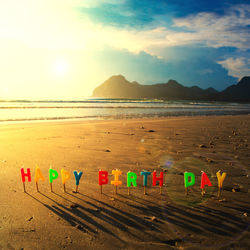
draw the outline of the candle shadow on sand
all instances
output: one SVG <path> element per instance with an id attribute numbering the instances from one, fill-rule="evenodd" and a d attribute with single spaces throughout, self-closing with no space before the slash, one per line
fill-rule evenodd
<path id="1" fill-rule="evenodd" d="M 107 218 L 112 218 L 110 225 L 114 226 L 118 223 L 123 226 L 118 228 L 122 230 L 124 230 L 123 229 L 132 236 L 138 239 L 138 240 L 142 240 L 138 235 L 134 234 L 130 231 L 129 231 L 128 227 L 136 230 L 143 231 L 145 235 L 149 235 L 148 230 L 152 230 L 153 232 L 162 233 L 162 231 L 160 231 L 158 227 L 158 223 L 156 223 L 150 222 L 134 214 L 126 212 L 100 200 L 97 200 L 89 196 L 80 193 L 78 193 L 86 198 L 87 198 L 99 203 L 102 206 L 97 206 L 97 205 L 89 201 L 87 201 L 76 196 L 68 193 L 68 195 L 69 195 L 80 200 L 86 204 L 91 206 L 95 208 L 96 209 L 100 210 L 101 213 L 98 214 L 99 218 L 103 216 L 104 213 L 106 218 L 107 215 L 109 217 Z M 159 240 L 161 239 L 157 238 L 155 239 Z M 124 223 L 125 227 L 123 225 Z"/>
<path id="2" fill-rule="evenodd" d="M 159 242 L 170 246 L 174 241 L 197 245 L 197 247 L 202 246 L 202 242 L 213 236 L 215 240 L 211 242 L 211 246 L 219 244 L 223 246 L 230 244 L 230 239 L 232 243 L 244 232 L 248 229 L 249 223 L 233 213 L 233 209 L 240 212 L 245 211 L 243 206 L 235 203 L 231 204 L 220 204 L 218 207 L 218 201 L 210 201 L 210 203 L 196 205 L 195 207 L 189 207 L 164 201 L 161 203 L 150 200 L 146 197 L 144 198 L 133 195 L 127 196 L 120 194 L 114 197 L 103 193 L 103 199 L 98 199 L 82 193 L 65 193 L 62 195 L 54 192 L 50 194 L 71 204 L 73 204 L 68 207 L 62 204 L 57 200 L 42 193 L 37 193 L 57 205 L 50 206 L 40 201 L 39 199 L 28 193 L 27 194 L 47 208 L 55 214 L 68 222 L 72 226 L 80 225 L 79 230 L 93 234 L 97 234 L 96 228 L 114 237 L 124 244 L 126 243 L 118 237 L 120 231 L 139 241 L 145 241 L 142 234 L 147 238 L 151 238 L 155 242 Z M 188 236 L 193 234 L 196 235 L 195 239 Z M 168 239 L 170 238 L 177 238 L 173 241 Z M 157 219 L 151 220 L 154 216 Z M 117 205 L 112 205 L 113 201 Z"/>
<path id="3" fill-rule="evenodd" d="M 187 231 L 195 233 L 205 238 L 212 234 L 223 238 L 223 242 L 227 245 L 230 241 L 227 237 L 231 237 L 232 241 L 233 241 L 248 229 L 249 224 L 245 221 L 229 212 L 225 211 L 219 207 L 214 209 L 215 204 L 211 204 L 208 206 L 203 205 L 199 205 L 195 207 L 188 207 L 180 205 L 172 204 L 168 204 L 163 206 L 159 206 L 159 204 L 153 202 L 142 198 L 137 196 L 126 196 L 118 194 L 123 200 L 116 198 L 115 197 L 115 201 L 122 203 L 123 206 L 129 206 L 134 208 L 138 210 L 144 214 L 148 214 L 151 216 L 155 216 L 167 222 L 170 227 L 174 227 L 178 231 L 189 230 Z M 110 207 L 110 205 L 104 202 L 91 197 L 80 193 L 83 196 L 91 199 L 96 201 L 103 205 Z M 182 240 L 188 242 L 189 240 L 185 235 L 179 233 L 179 235 L 183 235 Z M 138 205 L 130 204 L 131 199 L 139 204 Z M 112 208 L 117 210 L 121 212 L 118 208 Z M 122 213 L 126 215 L 126 212 L 122 211 Z M 111 198 L 111 196 L 106 195 L 106 196 Z M 135 218 L 137 220 L 136 215 Z M 202 244 L 201 242 L 198 244 Z"/>
<path id="4" fill-rule="evenodd" d="M 89 226 L 81 221 L 83 220 L 102 231 L 108 234 L 109 234 L 120 241 L 120 242 L 124 243 L 124 241 L 122 240 L 116 235 L 99 223 L 97 222 L 86 214 L 81 211 L 77 210 L 78 207 L 69 208 L 59 203 L 55 200 L 40 192 L 37 194 L 39 194 L 51 201 L 58 205 L 57 206 L 53 205 L 51 206 L 44 203 L 39 200 L 32 195 L 28 193 L 25 193 L 29 195 L 29 196 L 37 201 L 61 218 L 68 222 L 71 226 L 76 226 L 78 225 L 77 229 L 81 231 L 90 233 L 95 234 L 99 233 L 94 229 Z M 53 194 L 57 195 L 62 198 L 74 204 L 74 202 L 69 200 L 62 196 L 53 192 Z"/>

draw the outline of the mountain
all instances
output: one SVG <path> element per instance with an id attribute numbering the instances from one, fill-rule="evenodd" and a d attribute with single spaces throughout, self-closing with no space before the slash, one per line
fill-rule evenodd
<path id="1" fill-rule="evenodd" d="M 237 85 L 232 85 L 227 88 L 220 93 L 219 92 L 218 98 L 219 100 L 236 101 L 249 102 L 250 100 L 250 78 L 249 76 L 245 76 L 247 77 L 244 77 L 239 81 Z"/>
<path id="2" fill-rule="evenodd" d="M 250 77 L 243 77 L 237 85 L 233 85 L 220 92 L 212 88 L 202 89 L 196 86 L 186 87 L 180 84 L 174 80 L 170 80 L 166 83 L 162 83 L 150 85 L 142 85 L 137 82 L 129 82 L 124 76 L 120 75 L 115 75 L 106 80 L 106 81 L 93 90 L 93 97 L 115 98 L 157 98 L 191 100 L 203 100 L 226 101 L 237 101 L 250 102 Z"/>

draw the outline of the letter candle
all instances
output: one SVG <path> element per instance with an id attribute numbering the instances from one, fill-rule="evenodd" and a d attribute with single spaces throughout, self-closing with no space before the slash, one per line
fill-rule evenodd
<path id="1" fill-rule="evenodd" d="M 205 172 L 201 171 L 202 174 L 201 179 L 201 187 L 202 191 L 201 193 L 203 197 L 205 193 L 204 187 L 206 186 L 204 185 L 212 186 L 212 185 L 208 177 Z"/>
<path id="2" fill-rule="evenodd" d="M 151 172 L 150 172 L 143 171 L 139 174 L 143 176 L 143 181 L 144 191 L 144 195 L 146 195 L 146 189 L 148 176 L 151 175 Z"/>
<path id="3" fill-rule="evenodd" d="M 160 190 L 160 194 L 162 194 L 163 179 L 163 172 L 160 172 L 160 177 L 157 177 L 156 172 L 156 170 L 154 170 L 153 175 L 153 186 L 156 186 L 156 182 L 159 181 Z"/>
<path id="4" fill-rule="evenodd" d="M 44 183 L 45 179 L 44 176 L 43 176 L 41 171 L 39 167 L 37 165 L 36 167 L 35 173 L 35 177 L 34 180 L 35 178 L 36 188 L 37 192 L 39 192 L 38 184 L 38 180 L 41 179 Z"/>
<path id="5" fill-rule="evenodd" d="M 102 195 L 102 185 L 104 185 L 108 183 L 108 172 L 106 171 L 99 170 L 99 178 L 100 192 Z"/>
<path id="6" fill-rule="evenodd" d="M 131 184 L 135 187 L 137 187 L 137 182 L 136 184 L 137 176 L 135 173 L 128 171 L 127 176 L 127 183 L 128 191 L 128 195 L 130 195 L 130 190 Z"/>
<path id="7" fill-rule="evenodd" d="M 70 173 L 69 172 L 64 170 L 65 169 L 61 169 L 61 175 L 63 187 L 64 188 L 64 192 L 66 192 L 66 185 L 65 185 L 67 180 L 70 178 Z"/>
<path id="8" fill-rule="evenodd" d="M 185 172 L 184 175 L 184 183 L 185 187 L 186 195 L 188 195 L 188 187 L 194 185 L 195 183 L 195 177 L 194 173 L 189 172 Z M 189 182 L 189 178 L 191 179 Z"/>
<path id="9" fill-rule="evenodd" d="M 53 192 L 52 187 L 53 180 L 57 179 L 58 177 L 58 172 L 57 171 L 52 169 L 51 167 L 49 170 L 49 179 L 51 192 Z"/>
<path id="10" fill-rule="evenodd" d="M 80 171 L 79 173 L 76 171 L 73 172 L 73 173 L 75 177 L 76 185 L 76 191 L 75 191 L 77 194 L 78 190 L 79 182 L 83 173 L 83 172 Z"/>
<path id="11" fill-rule="evenodd" d="M 28 182 L 31 182 L 31 177 L 30 168 L 27 168 L 27 173 L 25 173 L 23 168 L 21 168 L 21 174 L 23 185 L 24 192 L 26 192 L 25 183 L 25 177 L 29 178 L 28 179 Z"/>
<path id="12" fill-rule="evenodd" d="M 221 170 L 219 170 L 216 174 L 218 181 L 218 197 L 220 197 L 221 193 L 221 188 L 222 190 L 223 183 L 225 179 L 227 174 L 225 173 L 227 172 L 222 173 L 222 176 L 221 174 Z"/>
<path id="13" fill-rule="evenodd" d="M 119 170 L 117 168 L 116 170 L 112 170 L 112 175 L 114 175 L 114 179 L 115 180 L 111 181 L 111 185 L 112 183 L 115 187 L 115 194 L 117 194 L 117 189 L 118 185 L 120 185 L 123 183 L 119 180 L 119 176 L 123 173 Z"/>
<path id="14" fill-rule="evenodd" d="M 194 173 L 188 172 L 184 172 L 184 183 L 186 194 L 188 196 L 188 187 L 195 185 L 195 177 Z M 128 195 L 130 195 L 130 190 L 131 186 L 133 187 L 137 187 L 137 174 L 128 170 L 127 175 L 127 181 Z M 157 185 L 157 182 L 159 182 L 160 194 L 162 194 L 162 188 L 164 180 L 164 173 L 160 171 L 160 174 L 157 178 L 157 173 L 154 169 L 152 176 L 152 185 L 155 186 Z M 205 192 L 205 185 L 212 186 L 212 185 L 206 173 L 201 170 L 201 183 L 200 187 L 202 196 L 204 196 Z M 123 172 L 117 169 L 112 171 L 112 175 L 114 176 L 114 180 L 111 181 L 111 184 L 114 185 L 116 195 L 117 193 L 118 186 L 122 184 L 122 181 L 118 178 Z M 26 173 L 24 169 L 25 168 L 21 168 L 21 177 L 23 184 L 23 191 L 26 192 L 25 181 L 26 183 L 26 176 L 28 182 L 31 182 L 31 173 L 30 168 L 27 168 Z M 221 190 L 223 186 L 223 183 L 227 175 L 226 171 L 222 174 L 220 169 L 216 174 L 218 181 L 218 198 L 221 194 Z M 39 180 L 46 181 L 39 167 L 36 164 L 34 180 L 36 184 L 36 189 L 39 193 Z M 102 185 L 108 184 L 108 172 L 106 171 L 99 170 L 99 182 L 101 194 L 102 194 Z M 53 192 L 52 187 L 52 182 L 58 178 L 58 172 L 50 167 L 49 171 L 49 175 L 50 191 Z M 66 192 L 66 182 L 70 177 L 70 173 L 62 168 L 61 171 L 61 176 L 64 189 L 64 192 Z M 148 177 L 151 173 L 144 170 L 140 174 L 143 178 L 144 195 L 146 195 L 146 189 L 148 181 Z M 75 177 L 76 189 L 77 194 L 79 183 L 83 173 L 77 171 L 73 171 Z"/>

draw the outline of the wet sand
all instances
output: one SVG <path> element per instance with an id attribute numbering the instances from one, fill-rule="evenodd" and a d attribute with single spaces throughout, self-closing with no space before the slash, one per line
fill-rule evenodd
<path id="1" fill-rule="evenodd" d="M 250 245 L 249 221 L 250 211 L 249 177 L 250 163 L 250 115 L 240 116 L 175 117 L 160 119 L 134 119 L 128 120 L 36 123 L 0 125 L 0 188 L 1 192 L 0 215 L 0 249 L 134 249 L 202 249 L 206 247 L 213 249 L 248 249 Z M 146 195 L 143 194 L 142 178 L 139 174 L 142 170 L 164 172 L 164 185 L 160 196 L 159 187 L 152 187 L 152 180 L 150 176 Z M 189 196 L 185 195 L 183 176 L 184 171 L 192 171 L 196 176 L 196 184 L 189 189 Z M 126 174 L 130 170 L 138 175 L 138 187 L 131 189 L 131 196 L 127 195 Z M 110 184 L 112 178 L 111 171 L 117 168 L 123 172 L 121 178 L 123 184 L 118 187 L 118 194 L 114 195 L 114 186 Z M 227 173 L 221 198 L 217 198 L 217 184 L 216 173 L 219 169 Z M 31 168 L 32 182 L 26 184 L 27 193 L 23 192 L 20 167 Z M 104 186 L 102 195 L 98 185 L 98 169 L 108 170 L 109 174 L 109 184 Z M 206 192 L 204 197 L 201 196 L 200 183 L 201 170 L 206 172 L 213 186 L 205 188 Z M 39 183 L 40 193 L 36 192 L 34 177 L 36 164 L 40 167 L 46 180 Z M 60 173 L 61 167 L 71 172 L 71 179 L 66 183 L 67 193 L 63 192 Z M 48 178 L 48 172 L 50 165 L 59 172 L 59 178 L 53 182 L 53 193 L 51 193 Z M 75 193 L 74 170 L 84 171 L 79 187 L 79 193 Z"/>

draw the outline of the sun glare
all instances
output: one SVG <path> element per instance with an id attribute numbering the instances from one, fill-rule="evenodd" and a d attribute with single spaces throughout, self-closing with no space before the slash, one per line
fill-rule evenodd
<path id="1" fill-rule="evenodd" d="M 59 59 L 61 60 L 56 60 L 53 65 L 53 71 L 55 75 L 60 76 L 66 76 L 68 74 L 69 70 L 69 65 L 68 61 L 67 61 L 63 59 Z"/>

